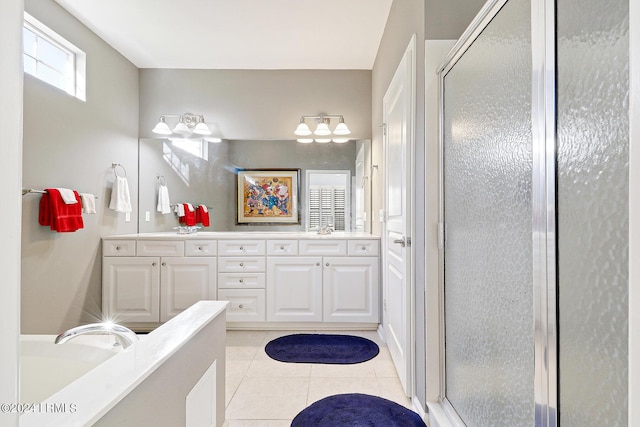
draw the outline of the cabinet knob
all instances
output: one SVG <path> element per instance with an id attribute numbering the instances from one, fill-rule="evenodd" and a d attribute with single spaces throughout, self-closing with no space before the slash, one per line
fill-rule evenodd
<path id="1" fill-rule="evenodd" d="M 239 304 L 238 308 L 239 307 L 241 309 L 244 307 L 243 304 Z"/>
<path id="2" fill-rule="evenodd" d="M 166 262 L 162 262 L 162 266 L 166 266 Z"/>
<path id="3" fill-rule="evenodd" d="M 158 263 L 154 262 L 153 261 L 152 266 L 156 267 L 154 266 L 157 266 L 157 264 Z"/>
<path id="4" fill-rule="evenodd" d="M 244 280 L 243 279 L 239 279 L 239 283 L 244 283 Z"/>
<path id="5" fill-rule="evenodd" d="M 324 265 L 328 267 L 330 264 L 328 262 Z"/>
<path id="6" fill-rule="evenodd" d="M 280 246 L 280 250 L 284 250 L 284 246 Z"/>
<path id="7" fill-rule="evenodd" d="M 243 267 L 244 265 L 244 264 L 242 261 L 239 265 L 241 266 L 239 267 Z"/>
<path id="8" fill-rule="evenodd" d="M 244 247 L 242 245 L 239 249 L 239 250 L 244 251 Z"/>
<path id="9" fill-rule="evenodd" d="M 320 266 L 320 262 L 318 262 L 317 261 L 316 266 Z"/>
<path id="10" fill-rule="evenodd" d="M 117 251 L 121 250 L 121 247 L 120 246 L 116 246 L 115 248 Z"/>
<path id="11" fill-rule="evenodd" d="M 366 251 L 366 246 L 362 246 L 362 250 L 365 251 Z"/>
<path id="12" fill-rule="evenodd" d="M 200 246 L 199 245 L 198 250 L 202 251 L 204 249 L 202 248 L 204 247 Z"/>

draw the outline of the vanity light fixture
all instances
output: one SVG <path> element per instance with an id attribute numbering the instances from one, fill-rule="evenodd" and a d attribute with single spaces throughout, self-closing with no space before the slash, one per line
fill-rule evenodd
<path id="1" fill-rule="evenodd" d="M 161 135 L 165 135 L 178 134 L 184 137 L 187 137 L 193 134 L 201 136 L 208 136 L 213 133 L 205 123 L 203 115 L 195 115 L 191 113 L 186 113 L 182 114 L 167 114 L 161 115 L 159 121 L 151 132 Z M 176 118 L 179 120 L 172 130 L 166 122 L 166 118 Z"/>
<path id="2" fill-rule="evenodd" d="M 332 141 L 336 143 L 343 143 L 350 140 L 344 136 L 351 134 L 351 132 L 345 123 L 342 115 L 330 115 L 322 113 L 314 116 L 301 116 L 300 121 L 293 134 L 303 137 L 296 140 L 301 143 L 310 143 L 314 141 L 318 143 L 327 143 Z M 311 130 L 305 120 L 315 120 L 316 126 L 313 132 Z M 330 129 L 331 119 L 337 119 L 338 123 L 333 131 Z M 308 137 L 312 134 L 318 137 L 314 139 Z M 339 137 L 331 139 L 332 134 Z"/>

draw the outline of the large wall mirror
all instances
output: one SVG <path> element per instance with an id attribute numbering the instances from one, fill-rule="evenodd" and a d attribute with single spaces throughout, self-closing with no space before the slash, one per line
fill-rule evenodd
<path id="1" fill-rule="evenodd" d="M 143 138 L 139 142 L 139 233 L 172 231 L 180 225 L 177 215 L 173 212 L 164 214 L 158 211 L 158 196 L 160 185 L 166 185 L 171 205 L 186 203 L 208 206 L 210 222 L 209 227 L 202 227 L 200 231 L 314 231 L 324 223 L 311 220 L 321 206 L 316 209 L 314 203 L 323 201 L 314 195 L 321 195 L 323 187 L 327 195 L 329 187 L 335 190 L 331 199 L 338 210 L 342 199 L 344 215 L 342 220 L 335 218 L 335 210 L 326 222 L 336 230 L 370 232 L 371 204 L 370 174 L 371 168 L 370 140 L 350 141 L 346 143 L 302 144 L 292 140 L 230 140 L 217 143 L 199 140 Z M 300 169 L 299 224 L 237 224 L 236 172 L 243 169 Z"/>

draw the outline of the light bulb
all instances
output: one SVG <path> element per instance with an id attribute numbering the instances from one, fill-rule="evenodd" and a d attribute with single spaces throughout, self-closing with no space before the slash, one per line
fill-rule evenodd
<path id="1" fill-rule="evenodd" d="M 330 128 L 329 130 L 328 124 L 323 121 L 323 122 L 318 123 L 318 124 L 314 132 L 315 135 L 323 136 L 330 135 L 331 133 Z"/>
<path id="2" fill-rule="evenodd" d="M 184 136 L 187 136 L 191 134 L 191 132 L 187 125 L 183 122 L 181 121 L 174 127 L 173 132 Z"/>
<path id="3" fill-rule="evenodd" d="M 311 135 L 311 131 L 307 124 L 304 121 L 302 118 L 294 133 L 295 134 L 299 136 L 306 136 Z"/>
<path id="4" fill-rule="evenodd" d="M 152 132 L 157 134 L 164 135 L 169 135 L 173 132 L 171 130 L 166 123 L 164 117 L 160 117 L 159 121 L 153 129 Z"/>
<path id="5" fill-rule="evenodd" d="M 305 143 L 305 144 L 314 142 L 312 138 L 300 138 L 296 141 L 300 143 Z"/>
<path id="6" fill-rule="evenodd" d="M 349 135 L 351 132 L 347 126 L 341 118 L 340 121 L 336 127 L 333 133 L 336 135 Z"/>
<path id="7" fill-rule="evenodd" d="M 212 133 L 208 126 L 205 124 L 203 115 L 202 117 L 201 115 L 197 124 L 193 130 L 193 133 L 206 136 L 211 135 Z"/>

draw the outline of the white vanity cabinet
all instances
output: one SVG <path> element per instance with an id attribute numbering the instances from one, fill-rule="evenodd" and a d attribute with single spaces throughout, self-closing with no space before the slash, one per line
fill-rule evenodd
<path id="1" fill-rule="evenodd" d="M 117 244 L 106 239 L 103 244 L 103 313 L 111 319 L 128 324 L 155 324 L 167 321 L 199 300 L 216 300 L 216 258 L 210 255 L 215 255 L 215 242 L 190 242 L 185 247 L 185 241 L 167 241 L 141 240 Z"/>
<path id="2" fill-rule="evenodd" d="M 320 322 L 371 323 L 379 323 L 379 311 L 378 240 L 307 239 L 298 241 L 297 252 L 287 251 L 286 256 L 275 251 L 267 259 L 267 320 L 277 322 L 290 321 L 295 322 L 316 321 Z M 271 244 L 266 246 L 277 248 L 284 252 L 285 245 Z"/>
<path id="3" fill-rule="evenodd" d="M 218 245 L 218 299 L 229 301 L 227 309 L 227 322 L 265 322 L 265 268 L 265 240 L 219 240 Z"/>
<path id="4" fill-rule="evenodd" d="M 215 299 L 229 301 L 226 313 L 228 328 L 346 328 L 350 327 L 369 328 L 377 327 L 380 321 L 379 258 L 379 237 L 359 233 L 324 236 L 306 233 L 219 233 L 212 232 L 185 236 L 170 234 L 114 236 L 103 240 L 103 311 L 112 318 L 139 329 L 150 328 L 168 320 L 197 301 L 205 299 Z"/>

